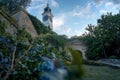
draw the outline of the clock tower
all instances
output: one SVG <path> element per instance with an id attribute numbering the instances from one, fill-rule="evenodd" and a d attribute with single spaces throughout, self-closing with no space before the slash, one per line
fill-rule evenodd
<path id="1" fill-rule="evenodd" d="M 51 31 L 53 28 L 53 19 L 52 21 L 53 16 L 50 8 L 49 7 L 48 3 L 47 5 L 44 9 L 44 12 L 42 14 L 43 18 L 42 19 L 44 25 L 48 27 L 50 27 Z"/>

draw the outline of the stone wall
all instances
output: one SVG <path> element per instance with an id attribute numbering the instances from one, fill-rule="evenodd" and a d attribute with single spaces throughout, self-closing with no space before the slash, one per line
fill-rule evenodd
<path id="1" fill-rule="evenodd" d="M 69 45 L 70 47 L 76 50 L 80 50 L 82 53 L 82 55 L 83 59 L 87 59 L 85 55 L 85 51 L 87 50 L 87 46 L 81 41 L 77 40 L 74 40 L 70 42 Z"/>
<path id="2" fill-rule="evenodd" d="M 38 35 L 30 19 L 25 11 L 20 11 L 16 13 L 12 16 L 7 13 L 3 10 L 0 10 L 0 20 L 6 24 L 6 32 L 12 34 L 10 35 L 14 35 L 17 31 L 18 28 L 22 28 L 20 29 L 24 28 L 25 28 L 25 29 L 32 37 L 33 38 L 37 37 Z"/>
<path id="3" fill-rule="evenodd" d="M 5 13 L 0 11 L 0 20 L 5 23 L 6 30 L 5 28 L 6 33 L 11 34 L 9 35 L 13 35 L 17 32 L 17 28 L 16 24 L 13 24 L 12 21 L 11 22 L 9 21 L 13 19 L 11 18 L 13 17 L 9 17 L 8 14 Z"/>
<path id="4" fill-rule="evenodd" d="M 32 37 L 34 38 L 38 36 L 38 35 L 30 19 L 27 14 L 27 13 L 24 12 L 24 11 L 20 11 L 13 15 L 13 18 L 15 18 L 17 22 L 18 23 L 20 28 L 25 28 L 28 33 L 31 34 Z"/>

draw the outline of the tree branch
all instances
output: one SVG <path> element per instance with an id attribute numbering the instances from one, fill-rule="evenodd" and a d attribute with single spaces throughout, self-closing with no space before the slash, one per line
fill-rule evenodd
<path id="1" fill-rule="evenodd" d="M 12 71 L 14 66 L 15 55 L 16 51 L 16 46 L 13 52 L 12 59 L 12 60 L 10 68 L 6 74 L 4 78 L 4 80 L 6 80 L 8 78 Z"/>
<path id="2" fill-rule="evenodd" d="M 22 58 L 26 57 L 25 56 L 32 47 L 32 45 L 30 45 L 28 49 L 26 50 L 28 51 L 24 51 L 26 52 L 16 61 L 19 62 Z"/>

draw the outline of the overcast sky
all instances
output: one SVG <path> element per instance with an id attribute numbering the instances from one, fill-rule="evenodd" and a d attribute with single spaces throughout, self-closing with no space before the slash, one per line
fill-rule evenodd
<path id="1" fill-rule="evenodd" d="M 53 23 L 53 30 L 59 34 L 64 34 L 70 37 L 71 36 L 77 35 L 78 36 L 84 33 L 85 32 L 85 28 L 88 24 L 92 24 L 96 25 L 97 21 L 97 20 L 102 14 L 106 14 L 108 12 L 112 12 L 114 14 L 118 13 L 120 9 L 120 0 L 32 0 L 32 2 L 30 6 L 30 7 L 27 8 L 28 12 L 35 16 L 42 21 L 42 16 L 41 14 L 46 6 L 46 3 L 49 3 L 49 5 L 52 10 L 53 16 L 54 14 Z"/>

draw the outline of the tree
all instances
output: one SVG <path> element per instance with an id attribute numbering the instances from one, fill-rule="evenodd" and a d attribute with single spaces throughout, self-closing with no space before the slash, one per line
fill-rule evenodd
<path id="1" fill-rule="evenodd" d="M 31 0 L 1 0 L 0 3 L 0 7 L 4 7 L 5 9 L 9 11 L 9 13 L 13 13 L 12 12 L 20 10 L 21 8 L 25 9 L 31 2 Z"/>
<path id="2" fill-rule="evenodd" d="M 112 56 L 118 56 L 116 57 L 120 58 L 120 42 L 119 44 L 120 38 L 120 13 L 113 15 L 111 14 L 113 13 L 107 13 L 107 15 L 102 15 L 100 19 L 97 20 L 97 26 L 91 25 L 87 25 L 89 26 L 85 29 L 89 32 L 85 34 L 82 37 L 83 41 L 88 45 L 88 49 L 86 53 L 86 54 L 89 59 L 93 59 L 108 58 Z"/>
<path id="3" fill-rule="evenodd" d="M 51 30 L 50 30 L 45 26 L 43 24 L 39 19 L 30 14 L 28 14 L 28 15 L 32 22 L 36 30 L 39 35 L 42 34 L 44 34 L 52 32 Z"/>

